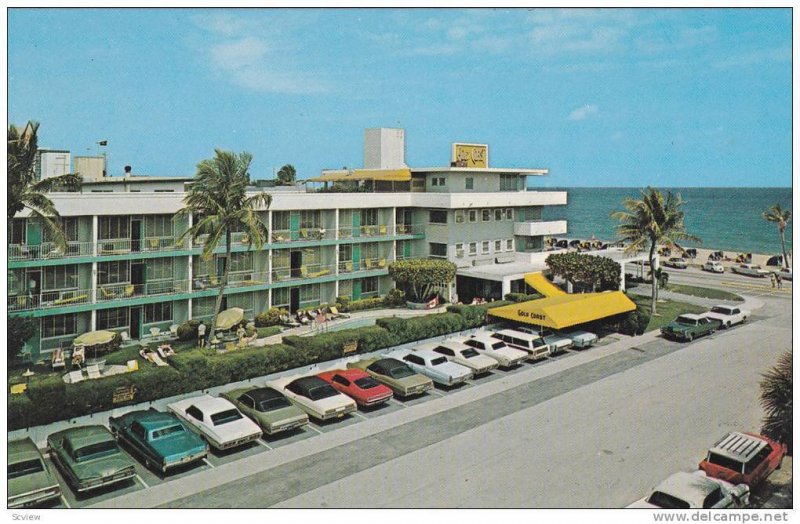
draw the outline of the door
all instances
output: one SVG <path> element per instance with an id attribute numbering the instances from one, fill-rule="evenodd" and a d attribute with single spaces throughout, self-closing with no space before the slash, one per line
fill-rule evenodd
<path id="1" fill-rule="evenodd" d="M 144 262 L 136 262 L 131 264 L 131 284 L 133 284 L 135 294 L 145 294 L 146 270 Z"/>
<path id="2" fill-rule="evenodd" d="M 27 271 L 27 281 L 26 285 L 28 294 L 32 301 L 34 307 L 39 305 L 40 298 L 42 291 L 42 278 L 40 270 Z M 49 293 L 49 295 L 54 295 L 54 293 Z M 47 300 L 53 300 L 51 299 L 46 299 Z M 60 298 L 56 296 L 55 298 Z"/>
<path id="3" fill-rule="evenodd" d="M 359 237 L 361 232 L 361 213 L 358 211 L 354 211 L 352 214 L 352 237 Z"/>
<path id="4" fill-rule="evenodd" d="M 292 277 L 297 278 L 301 277 L 302 257 L 302 251 L 298 250 L 294 250 L 290 252 L 290 273 Z"/>
<path id="5" fill-rule="evenodd" d="M 359 245 L 353 245 L 352 252 L 352 256 L 353 270 L 356 271 L 360 270 L 361 246 Z"/>
<path id="6" fill-rule="evenodd" d="M 352 299 L 355 300 L 359 300 L 361 297 L 362 288 L 362 284 L 361 279 L 354 279 L 353 282 L 353 286 Z"/>
<path id="7" fill-rule="evenodd" d="M 39 252 L 42 239 L 41 225 L 36 220 L 28 220 L 27 233 L 27 249 L 30 256 L 37 257 L 42 255 Z"/>
<path id="8" fill-rule="evenodd" d="M 409 241 L 404 241 L 406 242 L 402 242 L 402 252 L 401 254 L 404 259 L 410 258 L 411 256 L 411 242 Z"/>
<path id="9" fill-rule="evenodd" d="M 295 313 L 299 309 L 300 305 L 300 290 L 297 286 L 290 289 L 290 302 L 289 307 L 290 313 Z"/>
<path id="10" fill-rule="evenodd" d="M 290 216 L 290 237 L 293 242 L 299 239 L 300 220 L 300 216 L 296 213 L 292 213 Z"/>
<path id="11" fill-rule="evenodd" d="M 142 233 L 142 220 L 137 219 L 131 221 L 131 238 L 130 236 L 131 244 L 131 251 L 136 252 L 141 251 Z"/>
<path id="12" fill-rule="evenodd" d="M 131 339 L 136 340 L 140 340 L 142 336 L 142 308 L 140 306 L 129 308 L 130 324 L 130 335 Z"/>

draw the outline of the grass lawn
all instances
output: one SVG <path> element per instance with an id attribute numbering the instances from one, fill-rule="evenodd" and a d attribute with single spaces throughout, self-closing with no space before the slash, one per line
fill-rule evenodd
<path id="1" fill-rule="evenodd" d="M 672 292 L 699 297 L 704 298 L 715 299 L 723 301 L 734 301 L 741 302 L 745 300 L 742 297 L 736 294 L 727 291 L 716 289 L 678 284 L 668 284 L 665 290 Z"/>
<path id="2" fill-rule="evenodd" d="M 648 325 L 646 331 L 650 331 L 658 329 L 672 321 L 681 314 L 686 313 L 702 313 L 708 309 L 702 306 L 676 301 L 664 299 L 659 299 L 657 303 L 657 315 L 651 317 Z M 650 296 L 632 295 L 631 297 L 638 306 L 645 311 L 649 312 L 650 304 Z"/>

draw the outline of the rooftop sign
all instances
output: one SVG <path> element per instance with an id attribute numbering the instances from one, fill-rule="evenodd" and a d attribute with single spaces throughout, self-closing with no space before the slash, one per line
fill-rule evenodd
<path id="1" fill-rule="evenodd" d="M 453 143 L 452 148 L 451 166 L 455 167 L 478 168 L 488 168 L 488 144 L 482 144 Z"/>

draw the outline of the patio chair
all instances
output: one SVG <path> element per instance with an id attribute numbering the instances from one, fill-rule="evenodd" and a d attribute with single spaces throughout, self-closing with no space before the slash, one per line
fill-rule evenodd
<path id="1" fill-rule="evenodd" d="M 366 269 L 373 269 L 374 265 L 374 263 L 372 259 L 365 259 L 364 262 Z"/>
<path id="2" fill-rule="evenodd" d="M 56 348 L 53 352 L 51 359 L 52 367 L 53 370 L 58 369 L 65 368 L 65 361 L 63 352 L 63 348 Z"/>
<path id="3" fill-rule="evenodd" d="M 152 327 L 149 329 L 151 337 L 156 338 L 160 336 L 160 328 L 156 327 Z"/>
<path id="4" fill-rule="evenodd" d="M 282 324 L 286 326 L 293 327 L 298 327 L 302 324 L 292 319 L 287 315 L 282 315 L 278 318 L 280 318 Z"/>
<path id="5" fill-rule="evenodd" d="M 310 240 L 308 229 L 304 228 L 301 228 L 299 231 L 301 239 L 304 240 Z"/>
<path id="6" fill-rule="evenodd" d="M 383 268 L 385 268 L 387 263 L 387 262 L 386 258 L 380 258 L 378 262 L 378 267 Z"/>
<path id="7" fill-rule="evenodd" d="M 342 313 L 338 312 L 338 311 L 337 307 L 333 306 L 332 305 L 329 309 L 331 314 L 334 319 L 339 318 L 350 318 L 350 314 Z"/>
<path id="8" fill-rule="evenodd" d="M 345 271 L 348 272 L 352 272 L 353 270 L 353 262 L 351 261 L 346 261 L 345 264 Z"/>
<path id="9" fill-rule="evenodd" d="M 134 284 L 130 284 L 125 286 L 124 291 L 124 297 L 129 297 L 133 296 L 135 290 L 135 286 Z"/>
<path id="10" fill-rule="evenodd" d="M 125 344 L 131 341 L 131 338 L 127 331 L 124 331 L 120 333 L 120 338 L 122 343 Z"/>
<path id="11" fill-rule="evenodd" d="M 149 241 L 150 248 L 153 250 L 158 250 L 159 246 L 159 239 L 157 238 L 150 238 Z"/>
<path id="12" fill-rule="evenodd" d="M 96 364 L 94 365 L 90 365 L 86 367 L 86 372 L 89 379 L 95 379 L 102 378 L 100 371 L 100 366 Z"/>
<path id="13" fill-rule="evenodd" d="M 78 345 L 73 349 L 71 356 L 71 362 L 72 366 L 80 366 L 85 360 L 85 349 L 83 345 Z"/>
<path id="14" fill-rule="evenodd" d="M 175 324 L 172 324 L 169 329 L 171 337 L 177 337 L 179 325 Z"/>
<path id="15" fill-rule="evenodd" d="M 307 266 L 303 265 L 301 265 L 300 270 L 300 274 L 301 278 L 308 278 L 309 276 L 309 272 Z"/>
<path id="16" fill-rule="evenodd" d="M 386 236 L 387 234 L 387 226 L 385 225 L 380 225 L 379 228 L 379 235 L 382 236 Z"/>
<path id="17" fill-rule="evenodd" d="M 104 299 L 112 299 L 116 297 L 115 293 L 108 289 L 104 287 L 100 288 L 101 293 L 101 297 Z"/>

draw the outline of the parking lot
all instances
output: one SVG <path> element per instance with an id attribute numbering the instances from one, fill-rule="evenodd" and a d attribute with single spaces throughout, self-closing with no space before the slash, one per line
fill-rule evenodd
<path id="1" fill-rule="evenodd" d="M 271 436 L 265 435 L 251 444 L 226 452 L 212 450 L 204 460 L 170 472 L 166 475 L 150 470 L 133 457 L 137 474 L 132 480 L 78 496 L 69 488 L 58 470 L 47 457 L 62 486 L 63 493 L 59 503 L 52 507 L 79 508 L 97 504 L 133 492 L 177 480 L 188 480 L 192 475 L 230 463 L 264 453 L 349 426 L 356 425 L 370 419 L 389 415 L 409 407 L 431 402 L 470 388 L 476 388 L 507 376 L 514 375 L 534 367 L 547 366 L 552 362 L 570 358 L 579 353 L 594 350 L 590 349 L 570 349 L 537 361 L 527 361 L 521 365 L 510 369 L 496 369 L 488 373 L 473 378 L 458 386 L 448 388 L 439 385 L 423 395 L 409 398 L 392 398 L 386 403 L 373 408 L 361 409 L 340 419 L 325 422 L 312 420 L 308 425 L 286 433 Z M 681 348 L 684 344 L 659 337 L 631 350 L 654 350 L 659 353 L 667 353 Z M 600 339 L 595 347 L 599 347 L 618 341 L 620 336 L 613 334 Z M 129 450 L 123 447 L 123 452 L 130 455 Z M 734 326 L 728 332 L 739 328 Z"/>

